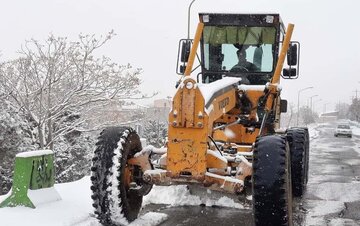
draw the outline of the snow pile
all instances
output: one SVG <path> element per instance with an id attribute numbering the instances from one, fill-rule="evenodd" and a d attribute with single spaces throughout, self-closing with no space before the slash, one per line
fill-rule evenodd
<path id="1" fill-rule="evenodd" d="M 308 125 L 308 127 L 310 140 L 315 139 L 319 136 L 319 130 L 318 132 L 317 127 L 320 125 L 316 124 L 312 124 Z"/>
<path id="2" fill-rule="evenodd" d="M 351 129 L 354 136 L 355 135 L 360 136 L 360 123 L 352 123 Z"/>
<path id="3" fill-rule="evenodd" d="M 349 119 L 348 124 L 350 124 L 350 125 L 353 135 L 360 136 L 360 122 L 352 121 L 350 121 Z"/>
<path id="4" fill-rule="evenodd" d="M 90 177 L 84 177 L 83 179 L 70 183 L 56 184 L 55 189 L 61 195 L 62 200 L 43 203 L 38 203 L 36 209 L 23 207 L 7 208 L 0 208 L 0 213 L 1 225 L 7 226 L 12 225 L 43 226 L 101 226 L 93 214 L 94 210 L 92 206 L 90 183 Z M 208 191 L 208 196 L 201 198 L 191 194 L 186 185 L 178 185 L 165 187 L 159 186 L 154 186 L 151 192 L 146 196 L 144 196 L 143 206 L 147 205 L 151 203 L 158 204 L 164 204 L 172 206 L 194 205 L 197 206 L 203 204 L 207 206 L 219 206 L 236 208 L 240 209 L 244 208 L 243 205 L 234 202 L 231 198 L 225 197 L 214 199 L 210 198 L 212 193 Z M 163 213 L 148 212 L 129 224 L 129 226 L 155 226 L 166 220 L 169 217 Z M 0 196 L 1 203 L 8 195 Z"/>
<path id="5" fill-rule="evenodd" d="M 50 155 L 55 153 L 51 150 L 36 150 L 38 151 L 33 151 L 23 152 L 16 155 L 16 157 L 25 158 L 32 157 L 36 157 L 44 155 Z"/>
<path id="6" fill-rule="evenodd" d="M 190 191 L 186 185 L 176 185 L 172 186 L 154 186 L 150 193 L 144 197 L 144 201 L 143 206 L 151 203 L 158 204 L 164 204 L 172 206 L 179 206 L 190 205 L 197 206 L 203 204 L 207 206 L 218 206 L 234 208 L 242 209 L 245 207 L 240 204 L 235 202 L 230 198 L 224 196 L 218 199 L 213 198 L 210 191 L 207 193 L 210 194 L 200 198 L 199 196 L 193 195 L 190 192 Z"/>
<path id="7" fill-rule="evenodd" d="M 51 188 L 46 188 L 35 190 L 28 190 L 28 196 L 32 202 L 35 206 L 38 206 L 42 204 L 52 202 L 61 200 L 61 197 L 57 191 L 54 187 L 49 187 Z M 9 194 L 11 192 L 10 190 Z"/>
<path id="8" fill-rule="evenodd" d="M 198 86 L 203 97 L 204 97 L 205 105 L 210 101 L 213 95 L 214 94 L 220 90 L 236 84 L 240 81 L 241 81 L 241 78 L 229 77 L 224 77 L 224 78 L 211 83 L 203 84 L 202 83 L 198 84 Z"/>
<path id="9" fill-rule="evenodd" d="M 353 135 L 355 135 L 360 136 L 360 127 L 353 127 L 352 130 Z"/>
<path id="10" fill-rule="evenodd" d="M 19 226 L 23 225 L 30 226 L 102 226 L 94 216 L 91 197 L 90 182 L 90 177 L 85 177 L 78 181 L 70 183 L 56 184 L 55 187 L 63 200 L 54 202 L 40 204 L 34 209 L 24 207 L 6 208 L 0 208 L 0 213 L 1 225 L 8 226 Z M 128 226 L 155 226 L 167 219 L 167 215 L 162 213 L 149 212 L 139 218 L 130 224 Z M 8 195 L 0 196 L 0 202 L 2 202 Z"/>
<path id="11" fill-rule="evenodd" d="M 67 183 L 55 185 L 55 188 L 63 199 L 60 201 L 40 204 L 34 209 L 24 207 L 6 208 L 1 208 L 0 213 L 1 225 L 16 225 L 39 226 L 46 226 L 50 225 L 55 226 L 76 225 L 81 222 L 88 221 L 92 218 L 89 214 L 93 212 L 93 208 L 91 205 L 91 198 L 90 183 L 89 176 L 81 180 L 71 183 Z M 0 202 L 4 200 L 4 196 L 0 196 Z M 97 222 L 95 218 L 90 222 Z M 91 225 L 97 225 L 96 223 Z"/>
<path id="12" fill-rule="evenodd" d="M 165 221 L 168 217 L 168 215 L 163 213 L 158 213 L 150 212 L 146 214 L 141 216 L 131 223 L 129 226 L 152 226 L 157 225 Z M 91 224 L 90 226 L 92 226 Z"/>

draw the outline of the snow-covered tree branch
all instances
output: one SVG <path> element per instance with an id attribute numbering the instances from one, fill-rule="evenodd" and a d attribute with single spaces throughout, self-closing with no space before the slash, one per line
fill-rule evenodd
<path id="1" fill-rule="evenodd" d="M 38 134 L 38 142 L 41 148 L 47 147 L 53 149 L 54 140 L 67 133 L 85 127 L 86 119 L 93 117 L 92 113 L 106 105 L 118 103 L 122 100 L 134 98 L 143 98 L 138 89 L 140 82 L 139 76 L 143 71 L 138 68 L 134 68 L 130 65 L 120 65 L 114 62 L 110 58 L 103 56 L 98 58 L 94 56 L 95 51 L 107 43 L 114 35 L 113 30 L 103 37 L 97 37 L 93 35 L 79 35 L 78 41 L 69 41 L 65 38 L 51 35 L 43 42 L 33 39 L 25 43 L 20 52 L 21 56 L 17 59 L 2 63 L 0 69 L 0 86 L 4 93 L 16 103 L 18 108 L 23 110 L 36 127 Z M 71 114 L 79 116 L 68 120 Z"/>

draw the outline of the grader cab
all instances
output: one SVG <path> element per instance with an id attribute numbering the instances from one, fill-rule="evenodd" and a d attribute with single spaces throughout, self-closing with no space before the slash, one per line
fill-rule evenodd
<path id="1" fill-rule="evenodd" d="M 113 127 L 104 129 L 99 138 L 94 155 L 91 178 L 95 213 L 100 222 L 106 225 L 125 224 L 136 219 L 141 207 L 142 197 L 151 191 L 152 185 L 166 186 L 180 184 L 197 185 L 203 188 L 241 196 L 245 191 L 251 191 L 255 225 L 292 225 L 292 198 L 302 196 L 307 181 L 309 149 L 309 138 L 307 128 L 290 128 L 279 133 L 281 112 L 286 112 L 287 101 L 280 99 L 281 90 L 280 78 L 292 79 L 298 76 L 299 43 L 290 41 L 294 25 L 289 24 L 286 30 L 278 14 L 227 14 L 199 13 L 199 22 L 194 39 L 184 39 L 180 41 L 177 73 L 181 75 L 169 114 L 168 141 L 164 148 L 142 147 L 139 137 L 133 129 L 124 127 Z M 150 157 L 154 154 L 162 156 L 154 162 Z M 286 58 L 289 67 L 282 69 Z M 194 68 L 195 59 L 198 59 L 199 65 Z"/>

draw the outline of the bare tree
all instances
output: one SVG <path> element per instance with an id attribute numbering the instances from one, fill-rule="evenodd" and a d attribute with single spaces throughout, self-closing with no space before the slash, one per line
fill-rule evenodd
<path id="1" fill-rule="evenodd" d="M 338 113 L 338 119 L 347 119 L 349 116 L 350 105 L 346 103 L 345 103 L 340 102 L 335 105 L 335 111 L 339 112 Z"/>
<path id="2" fill-rule="evenodd" d="M 143 70 L 133 68 L 129 65 L 119 65 L 107 57 L 96 58 L 93 52 L 101 47 L 115 35 L 110 31 L 106 36 L 98 38 L 90 35 L 80 35 L 78 41 L 70 42 L 66 38 L 50 36 L 44 43 L 34 40 L 27 41 L 20 51 L 21 55 L 18 59 L 2 63 L 0 70 L 0 88 L 22 109 L 37 128 L 39 147 L 53 149 L 54 140 L 75 130 L 80 131 L 86 129 L 86 121 L 93 117 L 91 113 L 112 104 L 131 98 L 137 98 L 140 81 L 139 76 Z"/>
<path id="3" fill-rule="evenodd" d="M 352 101 L 351 105 L 349 106 L 348 113 L 350 119 L 353 120 L 358 121 L 359 123 L 360 119 L 360 99 L 356 97 L 357 98 L 353 98 Z"/>

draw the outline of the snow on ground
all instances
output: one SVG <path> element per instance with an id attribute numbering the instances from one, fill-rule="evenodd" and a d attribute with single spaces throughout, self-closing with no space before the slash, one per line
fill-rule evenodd
<path id="1" fill-rule="evenodd" d="M 307 126 L 309 131 L 310 140 L 317 138 L 319 134 L 319 131 L 317 130 L 318 124 L 311 124 Z"/>
<path id="2" fill-rule="evenodd" d="M 344 203 L 339 201 L 330 201 L 316 200 L 312 200 L 308 202 L 308 205 L 311 206 L 311 211 L 310 209 L 307 213 L 306 220 L 306 225 L 309 226 L 315 226 L 328 225 L 324 217 L 326 215 L 334 213 L 337 213 L 344 209 Z"/>
<path id="3" fill-rule="evenodd" d="M 314 195 L 324 200 L 331 201 L 350 202 L 356 200 L 360 200 L 360 182 L 344 183 L 340 183 L 326 182 L 328 183 L 324 183 L 318 184 L 317 188 L 313 194 Z"/>
<path id="4" fill-rule="evenodd" d="M 351 120 L 350 124 L 352 131 L 353 135 L 355 135 L 360 136 L 360 123 L 352 121 Z"/>
<path id="5" fill-rule="evenodd" d="M 353 134 L 359 136 L 360 136 L 360 127 L 353 127 L 352 130 Z"/>
<path id="6" fill-rule="evenodd" d="M 332 154 L 332 152 L 339 152 L 339 147 L 334 146 L 334 142 L 326 142 L 326 140 L 316 140 L 312 139 L 310 153 L 310 165 L 312 161 L 317 161 L 317 167 L 321 167 L 321 174 L 311 174 L 307 188 L 308 196 L 310 193 L 310 199 L 305 201 L 307 205 L 306 221 L 306 225 L 311 226 L 325 225 L 332 226 L 336 226 L 355 225 L 354 221 L 350 219 L 344 219 L 336 217 L 341 211 L 345 209 L 345 202 L 351 202 L 355 200 L 360 200 L 360 182 L 355 179 L 349 182 L 345 182 L 342 180 L 344 176 L 339 174 L 339 168 L 344 166 L 343 165 L 331 164 L 325 164 L 319 165 L 321 158 Z M 315 134 L 322 130 L 335 129 L 335 124 L 323 124 L 319 124 L 318 127 L 310 127 L 310 134 Z M 343 160 L 341 164 L 347 164 L 350 166 L 360 164 L 360 158 L 356 159 Z M 352 130 L 354 135 L 360 135 L 360 124 L 349 123 L 352 125 Z M 343 149 L 357 149 L 351 141 L 347 143 L 341 143 Z M 329 221 L 324 218 L 330 214 L 334 214 L 334 218 Z M 342 120 L 336 123 L 344 123 Z M 311 173 L 314 169 L 310 169 Z"/>
<path id="7" fill-rule="evenodd" d="M 2 226 L 20 226 L 24 225 L 29 226 L 101 226 L 94 217 L 91 197 L 90 182 L 90 177 L 85 177 L 78 181 L 70 183 L 56 184 L 55 188 L 61 196 L 62 200 L 39 205 L 34 209 L 24 207 L 4 208 L 0 208 L 0 220 Z M 129 226 L 152 226 L 157 225 L 167 219 L 167 215 L 162 213 L 149 212 L 130 224 Z M 5 196 L 0 196 L 0 203 L 7 197 Z"/>
<path id="8" fill-rule="evenodd" d="M 6 226 L 19 226 L 23 225 L 32 226 L 101 226 L 94 217 L 91 197 L 90 182 L 89 176 L 73 183 L 56 184 L 55 187 L 61 197 L 61 201 L 52 202 L 39 205 L 34 209 L 24 207 L 6 208 L 0 208 L 0 213 L 1 225 Z M 211 195 L 201 198 L 190 193 L 186 186 L 180 185 L 166 187 L 154 186 L 152 190 L 144 199 L 143 206 L 151 203 L 160 204 L 165 204 L 171 206 L 196 205 L 204 204 L 208 206 L 220 206 L 236 208 L 246 208 L 240 204 L 227 197 L 223 197 L 219 199 L 210 199 Z M 344 202 L 349 200 L 360 199 L 359 183 L 354 184 L 345 188 L 343 184 L 330 184 L 325 183 L 320 185 L 315 192 L 317 196 L 326 200 L 317 200 L 310 203 L 313 207 L 308 216 L 307 221 L 309 224 L 314 223 L 322 223 L 317 216 L 322 216 L 329 213 L 335 213 L 344 208 Z M 166 220 L 168 216 L 163 213 L 148 212 L 129 225 L 131 226 L 150 226 L 157 225 Z M 311 141 L 318 137 L 319 131 L 315 123 L 309 126 L 309 132 Z M 360 125 L 353 125 L 352 129 L 355 135 L 360 135 Z M 337 225 L 339 219 L 331 221 L 329 225 Z M 337 191 L 347 190 L 346 195 Z M 6 196 L 0 196 L 0 202 L 4 200 Z"/>
<path id="9" fill-rule="evenodd" d="M 24 207 L 6 208 L 0 208 L 0 218 L 2 226 L 19 226 L 23 225 L 32 226 L 101 226 L 94 217 L 91 197 L 90 182 L 90 177 L 85 177 L 78 181 L 70 183 L 56 184 L 55 188 L 61 196 L 61 200 L 59 201 L 41 204 L 34 209 Z M 211 207 L 212 205 L 237 208 L 245 208 L 240 204 L 235 202 L 231 199 L 227 197 L 223 197 L 215 200 L 208 197 L 203 199 L 190 193 L 186 186 L 180 185 L 176 186 L 171 186 L 167 187 L 155 186 L 148 195 L 144 197 L 143 206 L 151 203 L 158 204 L 165 204 L 171 206 L 197 205 L 204 204 Z M 143 215 L 128 226 L 152 226 L 157 225 L 166 220 L 168 216 L 163 213 L 150 212 Z M 7 196 L 0 196 L 1 203 Z"/>
<path id="10" fill-rule="evenodd" d="M 75 225 L 81 222 L 87 222 L 93 226 L 97 225 L 95 219 L 91 222 L 91 215 L 92 209 L 90 195 L 91 195 L 89 177 L 72 183 L 57 184 L 55 187 L 62 199 L 61 201 L 53 202 L 40 205 L 35 209 L 23 207 L 7 208 L 0 208 L 0 217 L 2 225 L 7 226 L 17 225 L 40 226 L 45 226 L 52 225 L 56 226 Z M 6 197 L 0 197 L 0 203 L 4 198 Z"/>
<path id="11" fill-rule="evenodd" d="M 235 202 L 230 198 L 224 196 L 218 199 L 213 199 L 211 196 L 210 191 L 208 191 L 209 196 L 204 197 L 200 197 L 195 195 L 192 195 L 186 185 L 178 185 L 176 186 L 154 186 L 150 193 L 144 197 L 144 206 L 150 203 L 159 204 L 166 204 L 172 206 L 176 206 L 193 205 L 197 206 L 203 204 L 207 206 L 218 206 L 236 208 L 242 209 L 244 206 L 240 204 Z"/>
<path id="12" fill-rule="evenodd" d="M 333 219 L 328 223 L 325 225 L 330 226 L 341 226 L 339 225 L 344 226 L 357 226 L 357 224 L 355 225 L 353 221 L 349 219 L 348 219 L 336 218 L 338 219 Z"/>

